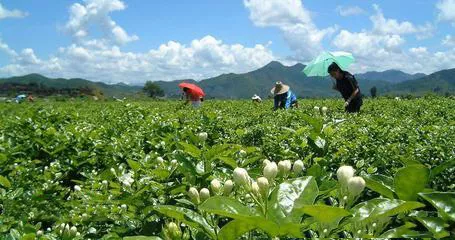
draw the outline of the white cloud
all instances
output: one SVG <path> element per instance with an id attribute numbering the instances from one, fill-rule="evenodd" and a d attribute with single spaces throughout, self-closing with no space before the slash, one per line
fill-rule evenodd
<path id="1" fill-rule="evenodd" d="M 358 15 L 366 14 L 366 11 L 358 6 L 341 6 L 341 5 L 337 7 L 336 10 L 338 14 L 344 17 Z"/>
<path id="2" fill-rule="evenodd" d="M 108 46 L 102 43 L 93 41 L 85 45 L 73 44 L 58 51 L 57 55 L 45 60 L 40 59 L 35 56 L 33 50 L 29 49 L 24 50 L 12 63 L 0 69 L 0 75 L 18 75 L 36 72 L 53 77 L 82 77 L 93 80 L 98 80 L 106 82 L 113 82 L 142 83 L 147 80 L 169 80 L 193 78 L 200 79 L 211 77 L 228 72 L 245 72 L 257 69 L 275 59 L 272 53 L 266 46 L 259 44 L 249 48 L 239 44 L 228 45 L 210 35 L 199 39 L 193 40 L 188 46 L 175 41 L 171 41 L 147 52 L 135 53 L 122 51 L 118 46 Z"/>
<path id="3" fill-rule="evenodd" d="M 139 37 L 135 35 L 130 35 L 114 21 L 111 18 L 109 14 L 114 11 L 120 11 L 125 9 L 126 5 L 120 0 L 84 0 L 84 4 L 76 3 L 71 6 L 70 11 L 70 17 L 65 26 L 65 30 L 72 34 L 79 42 L 86 41 L 89 35 L 89 31 L 96 27 L 105 35 L 105 38 L 110 40 L 116 44 L 125 44 L 139 39 Z"/>
<path id="4" fill-rule="evenodd" d="M 380 34 L 396 34 L 400 35 L 409 34 L 417 34 L 419 38 L 431 37 L 434 27 L 429 23 L 422 26 L 416 26 L 412 23 L 408 21 L 400 22 L 395 19 L 386 19 L 382 11 L 378 5 L 373 5 L 375 9 L 376 14 L 370 17 L 373 24 L 373 32 Z"/>
<path id="5" fill-rule="evenodd" d="M 437 9 L 439 10 L 439 14 L 438 17 L 440 21 L 447 21 L 452 22 L 452 23 L 455 27 L 455 0 L 440 0 L 436 5 Z"/>
<path id="6" fill-rule="evenodd" d="M 1 3 L 0 4 L 0 21 L 1 19 L 10 18 L 22 18 L 27 16 L 29 14 L 27 13 L 16 9 L 12 10 L 9 10 L 3 7 Z"/>
<path id="7" fill-rule="evenodd" d="M 8 56 L 13 57 L 17 56 L 17 53 L 12 49 L 5 43 L 4 43 L 1 38 L 0 41 L 0 51 L 1 51 L 5 52 Z"/>
<path id="8" fill-rule="evenodd" d="M 296 54 L 296 58 L 308 59 L 312 57 L 322 50 L 322 46 L 321 41 L 327 36 L 335 32 L 335 28 L 332 27 L 324 29 L 319 29 L 312 20 L 310 11 L 307 10 L 303 5 L 301 0 L 270 0 L 266 1 L 262 0 L 244 0 L 244 5 L 250 12 L 250 19 L 256 26 L 263 27 L 277 27 L 283 32 L 285 40 L 287 41 L 290 47 Z"/>
<path id="9" fill-rule="evenodd" d="M 373 24 L 372 30 L 364 30 L 360 32 L 352 32 L 348 30 L 341 30 L 339 34 L 333 39 L 332 44 L 337 50 L 348 51 L 352 52 L 356 58 L 357 63 L 353 65 L 351 70 L 355 72 L 362 72 L 374 70 L 378 71 L 382 71 L 390 69 L 397 69 L 412 73 L 419 72 L 430 73 L 445 68 L 454 68 L 453 61 L 455 57 L 455 49 L 442 52 L 431 53 L 425 46 L 413 47 L 408 49 L 404 49 L 406 41 L 405 36 L 415 34 L 417 38 L 431 35 L 434 27 L 429 24 L 422 26 L 417 26 L 409 21 L 399 22 L 398 20 L 385 18 L 379 6 L 374 5 L 376 12 L 370 19 Z"/>
<path id="10" fill-rule="evenodd" d="M 445 46 L 451 47 L 455 47 L 455 37 L 451 35 L 446 35 L 444 39 L 442 40 L 442 44 Z"/>

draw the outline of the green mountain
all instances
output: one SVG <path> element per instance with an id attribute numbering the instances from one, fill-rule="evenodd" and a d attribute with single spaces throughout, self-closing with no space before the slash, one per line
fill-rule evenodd
<path id="1" fill-rule="evenodd" d="M 299 98 L 318 97 L 332 97 L 339 96 L 339 93 L 331 89 L 332 82 L 331 78 L 308 77 L 301 72 L 305 66 L 299 63 L 293 66 L 285 66 L 278 62 L 274 61 L 261 68 L 248 73 L 238 74 L 230 73 L 199 81 L 192 80 L 160 81 L 155 82 L 163 89 L 167 97 L 173 98 L 180 97 L 181 91 L 177 85 L 182 82 L 196 83 L 204 89 L 208 98 L 229 99 L 249 98 L 255 94 L 259 95 L 263 98 L 270 96 L 270 91 L 277 80 L 289 85 Z M 430 75 L 418 74 L 413 75 L 394 70 L 382 72 L 370 72 L 355 75 L 359 83 L 363 95 L 370 95 L 370 89 L 376 85 L 379 95 L 404 95 L 408 94 L 421 95 L 431 92 L 439 94 L 455 93 L 455 68 L 434 73 Z M 63 89 L 71 92 L 75 89 L 84 93 L 88 90 L 95 90 L 100 91 L 106 96 L 122 97 L 136 94 L 142 90 L 142 86 L 130 86 L 122 83 L 111 85 L 100 82 L 94 82 L 83 79 L 66 79 L 60 78 L 56 79 L 48 78 L 38 74 L 32 74 L 24 76 L 0 79 L 0 95 L 19 93 L 22 87 L 38 89 L 56 90 Z M 11 93 L 12 89 L 16 92 Z"/>
<path id="2" fill-rule="evenodd" d="M 391 93 L 398 94 L 404 94 L 423 95 L 430 92 L 441 95 L 446 94 L 455 94 L 455 68 L 453 69 L 443 70 L 418 79 L 406 81 L 392 86 Z"/>
<path id="3" fill-rule="evenodd" d="M 4 95 L 9 94 L 16 94 L 10 90 L 14 87 L 15 91 L 21 92 L 21 89 L 26 92 L 30 89 L 46 89 L 46 91 L 59 92 L 57 91 L 66 90 L 87 89 L 101 91 L 106 96 L 114 96 L 121 97 L 134 94 L 141 91 L 142 87 L 134 86 L 130 86 L 122 83 L 111 85 L 100 82 L 93 82 L 88 80 L 77 78 L 72 79 L 56 78 L 50 78 L 37 74 L 29 74 L 29 75 L 7 78 L 0 78 L 0 94 Z"/>
<path id="4" fill-rule="evenodd" d="M 312 97 L 329 97 L 338 96 L 339 94 L 331 89 L 332 82 L 331 78 L 307 77 L 302 71 L 305 65 L 299 63 L 293 66 L 284 66 L 279 62 L 273 61 L 265 66 L 254 71 L 242 74 L 224 74 L 217 77 L 202 80 L 196 83 L 203 88 L 206 93 L 208 98 L 221 98 L 226 99 L 249 98 L 255 94 L 264 98 L 270 95 L 270 91 L 276 81 L 281 81 L 290 86 L 292 90 L 301 98 Z M 369 89 L 376 85 L 379 93 L 387 91 L 390 84 L 386 81 L 376 80 L 359 79 L 359 83 L 364 94 L 369 94 Z M 168 97 L 174 97 L 180 94 L 178 84 L 182 82 L 196 82 L 193 80 L 180 80 L 176 81 L 166 82 L 162 81 L 156 82 L 165 92 Z"/>
<path id="5" fill-rule="evenodd" d="M 364 74 L 358 74 L 355 76 L 359 79 L 378 80 L 380 80 L 392 83 L 399 83 L 410 80 L 418 79 L 426 76 L 426 75 L 422 73 L 412 74 L 413 75 L 397 70 L 386 70 L 388 71 L 380 72 L 375 72 L 377 71 L 362 73 Z"/>

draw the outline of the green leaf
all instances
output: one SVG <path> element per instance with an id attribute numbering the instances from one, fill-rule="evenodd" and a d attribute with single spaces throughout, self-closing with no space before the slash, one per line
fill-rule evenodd
<path id="1" fill-rule="evenodd" d="M 281 183 L 271 194 L 268 206 L 268 215 L 269 219 L 274 221 L 279 224 L 287 222 L 298 222 L 302 213 L 298 210 L 306 205 L 312 205 L 319 194 L 317 183 L 313 177 L 305 177 L 301 178 L 295 179 Z"/>
<path id="2" fill-rule="evenodd" d="M 443 218 L 447 220 L 449 219 L 453 221 L 455 221 L 455 192 L 434 192 L 430 193 L 419 193 L 419 195 L 429 202 L 437 209 L 439 213 Z"/>
<path id="3" fill-rule="evenodd" d="M 440 165 L 436 167 L 431 169 L 431 177 L 429 178 L 433 179 L 447 169 L 451 168 L 451 167 L 455 166 L 455 159 L 451 159 L 453 160 L 446 161 Z"/>
<path id="4" fill-rule="evenodd" d="M 130 168 L 134 170 L 134 171 L 138 171 L 141 167 L 139 163 L 135 161 L 131 160 L 127 160 L 127 162 Z"/>
<path id="5" fill-rule="evenodd" d="M 315 218 L 318 222 L 328 224 L 332 223 L 336 223 L 338 224 L 341 219 L 350 215 L 351 215 L 349 212 L 344 209 L 338 207 L 334 207 L 325 205 L 315 205 L 311 206 L 304 206 L 301 210 L 302 212 Z"/>
<path id="6" fill-rule="evenodd" d="M 376 192 L 387 198 L 394 199 L 393 183 L 393 179 L 389 177 L 382 175 L 364 175 L 363 178 L 365 179 L 366 185 L 367 187 Z"/>
<path id="7" fill-rule="evenodd" d="M 352 221 L 364 221 L 371 220 L 377 218 L 381 218 L 393 216 L 401 213 L 405 213 L 418 208 L 425 207 L 423 203 L 406 201 L 395 199 L 391 199 L 377 198 L 364 202 L 360 203 L 351 209 L 353 217 Z"/>
<path id="8" fill-rule="evenodd" d="M 0 175 L 0 185 L 1 185 L 6 188 L 10 188 L 11 187 L 11 183 L 10 182 L 7 178 Z"/>
<path id="9" fill-rule="evenodd" d="M 232 157 L 224 156 L 218 156 L 217 159 L 218 159 L 224 163 L 229 166 L 233 169 L 235 169 L 237 166 L 237 162 Z"/>
<path id="10" fill-rule="evenodd" d="M 162 240 L 162 238 L 154 236 L 130 236 L 128 237 L 124 237 L 123 240 Z"/>
<path id="11" fill-rule="evenodd" d="M 244 205 L 238 201 L 227 197 L 221 196 L 216 196 L 208 199 L 203 203 L 199 207 L 200 210 L 219 215 L 236 219 L 243 219 L 258 215 L 253 209 Z"/>
<path id="12" fill-rule="evenodd" d="M 154 210 L 174 219 L 179 220 L 192 227 L 202 230 L 208 234 L 213 238 L 216 238 L 214 230 L 202 216 L 195 212 L 191 210 L 182 207 L 170 206 L 166 205 L 157 206 L 153 207 Z"/>
<path id="13" fill-rule="evenodd" d="M 429 230 L 433 233 L 433 237 L 438 239 L 442 238 L 447 237 L 451 234 L 445 230 L 445 227 L 448 227 L 448 225 L 443 219 L 436 217 L 417 217 L 416 219 L 420 222 Z"/>
<path id="14" fill-rule="evenodd" d="M 233 240 L 238 239 L 243 235 L 248 232 L 255 229 L 257 227 L 253 224 L 249 224 L 248 221 L 238 220 L 233 220 L 228 223 L 222 227 L 218 234 L 218 239 L 223 240 Z"/>
<path id="15" fill-rule="evenodd" d="M 408 222 L 404 225 L 393 229 L 391 229 L 381 235 L 380 234 L 380 238 L 401 238 L 424 237 L 418 232 L 410 229 L 413 228 L 417 225 Z"/>
<path id="16" fill-rule="evenodd" d="M 399 199 L 406 200 L 415 201 L 418 197 L 418 193 L 423 191 L 428 182 L 430 173 L 429 169 L 422 165 L 413 165 L 400 169 L 396 174 L 394 180 L 395 191 L 399 198 Z"/>
<path id="17" fill-rule="evenodd" d="M 201 156 L 201 150 L 199 149 L 195 146 L 194 145 L 183 142 L 179 142 L 179 146 L 180 144 L 184 149 L 184 151 L 194 158 L 199 159 Z"/>

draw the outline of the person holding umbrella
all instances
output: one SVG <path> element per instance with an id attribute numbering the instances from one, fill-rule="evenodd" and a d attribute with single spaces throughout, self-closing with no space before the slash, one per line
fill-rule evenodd
<path id="1" fill-rule="evenodd" d="M 274 111 L 278 109 L 298 108 L 298 104 L 296 95 L 291 91 L 289 86 L 284 84 L 280 81 L 275 83 L 275 87 L 271 89 L 271 92 L 274 96 Z"/>
<path id="2" fill-rule="evenodd" d="M 190 103 L 191 101 L 192 106 L 198 109 L 201 105 L 201 101 L 202 102 L 205 95 L 204 91 L 201 88 L 194 84 L 186 83 L 182 83 L 178 86 L 183 89 L 182 90 L 185 96 L 184 96 L 186 100 L 185 103 L 186 105 Z"/>
<path id="3" fill-rule="evenodd" d="M 332 88 L 339 91 L 345 100 L 345 110 L 350 113 L 359 112 L 362 105 L 362 96 L 357 82 L 354 76 L 348 72 L 343 70 L 348 68 L 355 60 L 352 54 L 347 52 L 323 52 L 305 67 L 303 71 L 308 77 L 325 77 L 330 75 L 335 81 Z"/>
<path id="4" fill-rule="evenodd" d="M 362 97 L 358 83 L 353 75 L 346 71 L 344 71 L 339 67 L 337 63 L 333 62 L 328 68 L 328 72 L 332 78 L 336 81 L 333 86 L 333 89 L 340 92 L 345 101 L 344 107 L 346 111 L 350 113 L 354 113 L 359 112 L 362 105 L 363 104 Z"/>

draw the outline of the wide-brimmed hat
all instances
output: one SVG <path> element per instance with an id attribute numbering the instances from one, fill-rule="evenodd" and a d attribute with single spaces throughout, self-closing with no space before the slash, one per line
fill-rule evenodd
<path id="1" fill-rule="evenodd" d="M 276 82 L 275 87 L 271 89 L 271 93 L 275 95 L 278 95 L 288 92 L 290 88 L 289 86 L 284 84 L 281 81 L 277 81 L 279 82 Z"/>
<path id="2" fill-rule="evenodd" d="M 253 94 L 255 95 L 251 98 L 254 100 L 262 99 L 256 94 Z"/>

